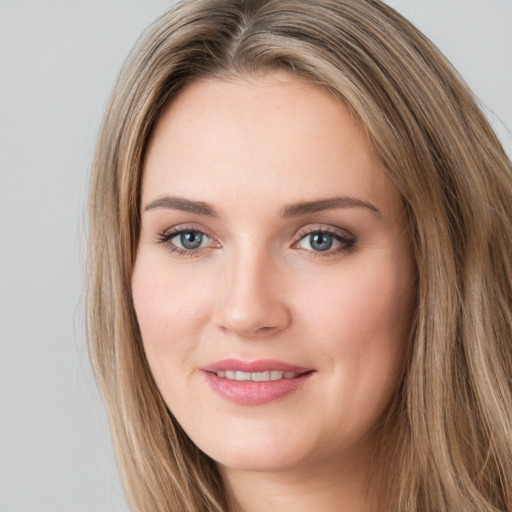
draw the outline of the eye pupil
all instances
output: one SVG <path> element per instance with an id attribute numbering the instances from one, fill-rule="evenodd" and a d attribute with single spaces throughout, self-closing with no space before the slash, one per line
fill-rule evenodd
<path id="1" fill-rule="evenodd" d="M 188 232 L 180 234 L 180 242 L 182 246 L 186 249 L 196 249 L 200 247 L 202 243 L 203 235 L 197 232 Z"/>
<path id="2" fill-rule="evenodd" d="M 316 233 L 311 235 L 310 236 L 310 244 L 313 249 L 317 251 L 324 251 L 328 250 L 332 247 L 333 243 L 333 237 L 326 233 Z"/>

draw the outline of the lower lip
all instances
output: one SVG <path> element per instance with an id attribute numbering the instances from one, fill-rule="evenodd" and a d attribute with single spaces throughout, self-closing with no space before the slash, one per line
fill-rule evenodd
<path id="1" fill-rule="evenodd" d="M 237 381 L 219 377 L 215 373 L 207 372 L 203 372 L 212 390 L 222 397 L 232 402 L 247 405 L 258 405 L 268 403 L 279 399 L 301 388 L 304 384 L 311 376 L 313 372 L 309 372 L 295 378 L 261 382 L 243 381 Z"/>

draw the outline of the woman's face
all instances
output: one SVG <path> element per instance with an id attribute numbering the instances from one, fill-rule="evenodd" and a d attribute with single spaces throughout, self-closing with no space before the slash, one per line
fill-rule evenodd
<path id="1" fill-rule="evenodd" d="M 376 427 L 396 389 L 403 366 L 415 302 L 415 272 L 403 210 L 397 191 L 376 160 L 367 137 L 337 100 L 327 92 L 281 73 L 243 80 L 222 81 L 209 78 L 192 84 L 167 107 L 152 136 L 144 165 L 141 209 L 142 227 L 132 282 L 133 298 L 149 366 L 167 406 L 196 445 L 225 468 L 272 471 L 359 460 L 371 450 Z"/>

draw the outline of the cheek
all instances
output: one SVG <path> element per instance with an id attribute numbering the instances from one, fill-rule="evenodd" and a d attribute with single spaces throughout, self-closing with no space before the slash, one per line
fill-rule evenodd
<path id="1" fill-rule="evenodd" d="M 160 368 L 181 364 L 188 359 L 193 352 L 198 337 L 197 333 L 202 329 L 209 307 L 210 300 L 207 286 L 200 286 L 197 278 L 193 278 L 181 269 L 170 270 L 168 262 L 153 258 L 149 260 L 144 254 L 139 254 L 132 277 L 132 292 L 135 309 L 148 361 L 157 381 Z"/>
<path id="2" fill-rule="evenodd" d="M 331 365 L 332 371 L 341 384 L 340 388 L 349 389 L 355 405 L 357 400 L 364 404 L 371 396 L 376 408 L 387 402 L 393 392 L 402 369 L 409 339 L 415 301 L 415 280 L 409 259 L 383 255 L 364 265 L 351 267 L 347 265 L 329 280 L 312 282 L 309 292 L 302 301 L 302 309 L 310 320 L 307 327 L 311 337 L 316 336 L 318 353 Z M 310 300 L 313 294 L 316 300 Z"/>
<path id="3" fill-rule="evenodd" d="M 347 343 L 354 342 L 356 338 L 360 341 L 365 339 L 371 340 L 377 337 L 395 338 L 400 333 L 408 331 L 414 302 L 414 292 L 408 272 L 401 273 L 395 265 L 391 265 L 386 268 L 379 266 L 370 266 L 358 271 L 344 270 L 324 283 L 320 281 L 313 282 L 314 292 L 310 286 L 301 303 L 310 311 L 310 315 L 318 325 L 330 338 L 337 337 Z M 313 295 L 315 300 L 310 300 Z"/>

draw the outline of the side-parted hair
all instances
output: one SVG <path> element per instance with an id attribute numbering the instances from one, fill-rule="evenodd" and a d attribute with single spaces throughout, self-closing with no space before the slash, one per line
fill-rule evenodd
<path id="1" fill-rule="evenodd" d="M 279 70 L 333 92 L 366 132 L 381 163 L 400 192 L 405 207 L 418 275 L 416 316 L 403 378 L 380 428 L 381 441 L 374 459 L 375 480 L 385 492 L 379 499 L 392 512 L 512 512 L 512 165 L 470 91 L 436 47 L 403 17 L 378 0 L 186 0 L 165 13 L 145 33 L 125 65 L 112 94 L 99 135 L 90 189 L 90 229 L 88 267 L 88 337 L 94 370 L 108 410 L 117 457 L 132 511 L 143 512 L 223 512 L 228 502 L 216 465 L 191 442 L 163 403 L 146 361 L 132 300 L 131 279 L 140 230 L 140 198 L 143 161 L 149 137 L 165 106 L 190 83 L 201 78 L 231 79 Z"/>

